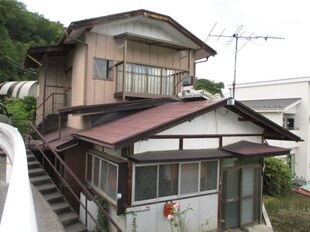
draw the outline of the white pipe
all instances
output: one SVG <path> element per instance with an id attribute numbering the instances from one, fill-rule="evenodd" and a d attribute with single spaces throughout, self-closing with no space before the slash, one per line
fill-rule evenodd
<path id="1" fill-rule="evenodd" d="M 9 159 L 12 165 L 12 171 L 8 190 L 5 203 L 0 226 L 0 232 L 14 232 L 18 231 L 33 232 L 37 232 L 37 225 L 32 193 L 29 179 L 25 145 L 21 135 L 20 134 L 17 129 L 7 124 L 0 123 L 0 146 Z"/>

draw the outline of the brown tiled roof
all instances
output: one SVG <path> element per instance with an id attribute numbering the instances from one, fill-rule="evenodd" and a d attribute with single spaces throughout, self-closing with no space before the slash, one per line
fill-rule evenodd
<path id="1" fill-rule="evenodd" d="M 214 100 L 189 102 L 176 102 L 168 103 L 133 114 L 128 116 L 102 125 L 97 127 L 76 133 L 74 136 L 80 139 L 97 143 L 110 147 L 123 147 L 140 140 L 146 139 L 155 134 L 179 124 L 190 120 L 196 117 L 206 113 L 226 104 L 227 99 L 222 99 L 218 100 Z"/>
<path id="2" fill-rule="evenodd" d="M 247 141 L 239 141 L 239 142 L 222 147 L 220 149 L 231 153 L 237 156 L 245 157 L 249 157 L 260 156 L 258 157 L 273 156 L 284 155 L 289 154 L 291 149 L 274 146 L 271 146 L 267 144 L 260 144 Z"/>

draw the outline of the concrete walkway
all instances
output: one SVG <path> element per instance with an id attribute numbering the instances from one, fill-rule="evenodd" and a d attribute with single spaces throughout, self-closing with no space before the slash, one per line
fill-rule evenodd
<path id="1" fill-rule="evenodd" d="M 49 205 L 38 191 L 32 186 L 32 192 L 34 201 L 36 217 L 37 221 L 38 229 L 39 232 L 61 232 L 65 231 L 61 223 L 58 218 L 54 212 L 49 206 Z M 0 221 L 1 221 L 3 210 L 7 192 L 8 186 L 9 185 L 5 183 L 6 169 L 6 156 L 0 153 Z"/>

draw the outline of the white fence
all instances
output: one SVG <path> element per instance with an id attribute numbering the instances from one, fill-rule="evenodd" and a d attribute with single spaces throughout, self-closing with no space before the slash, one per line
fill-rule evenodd
<path id="1" fill-rule="evenodd" d="M 7 194 L 2 217 L 0 227 L 0 232 L 14 232 L 18 231 L 31 232 L 37 232 L 37 225 L 32 194 L 28 173 L 28 170 L 26 152 L 24 142 L 20 134 L 17 129 L 7 124 L 0 123 L 0 146 L 7 156 L 13 168 L 7 168 L 7 171 L 12 172 L 7 175 L 9 186 Z"/>

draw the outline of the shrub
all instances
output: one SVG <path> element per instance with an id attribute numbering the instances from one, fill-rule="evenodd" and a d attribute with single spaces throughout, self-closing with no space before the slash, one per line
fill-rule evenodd
<path id="1" fill-rule="evenodd" d="M 273 157 L 269 157 L 265 159 L 264 182 L 263 180 L 264 185 L 263 190 L 264 194 L 266 194 L 272 196 L 284 195 L 290 191 L 292 187 L 292 174 L 288 164 L 287 163 L 284 159 L 281 159 Z"/>
<path id="2" fill-rule="evenodd" d="M 36 99 L 33 97 L 29 97 L 29 96 L 22 99 L 18 98 L 12 98 L 6 99 L 5 104 L 7 108 L 8 112 L 12 114 L 12 125 L 17 128 L 21 134 L 27 133 L 27 129 L 28 129 L 25 125 L 25 121 L 32 120 L 33 120 L 33 116 L 36 110 Z"/>

